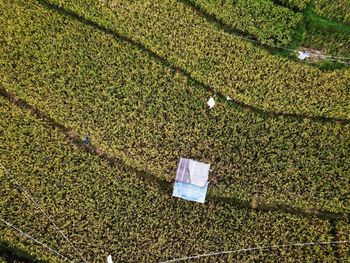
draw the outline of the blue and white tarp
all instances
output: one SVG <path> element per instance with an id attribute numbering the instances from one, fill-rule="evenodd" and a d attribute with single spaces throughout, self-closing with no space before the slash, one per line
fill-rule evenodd
<path id="1" fill-rule="evenodd" d="M 205 184 L 205 186 L 201 187 L 192 184 L 177 182 L 175 182 L 173 194 L 174 197 L 178 197 L 186 200 L 193 201 L 201 203 L 205 203 L 206 192 L 207 194 L 208 183 Z"/>
<path id="2" fill-rule="evenodd" d="M 173 196 L 185 199 L 190 201 L 194 201 L 204 203 L 208 186 L 208 179 L 210 164 L 203 163 L 193 160 L 184 158 L 180 158 L 175 181 Z"/>

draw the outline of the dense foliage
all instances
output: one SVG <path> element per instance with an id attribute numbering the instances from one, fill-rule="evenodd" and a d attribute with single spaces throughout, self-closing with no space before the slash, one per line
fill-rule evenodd
<path id="1" fill-rule="evenodd" d="M 2 70 L 4 86 L 38 107 L 58 121 L 75 130 L 82 135 L 89 131 L 95 144 L 123 159 L 128 164 L 147 171 L 167 181 L 172 179 L 179 156 L 189 156 L 211 163 L 214 168 L 213 177 L 219 187 L 215 192 L 216 196 L 234 196 L 249 201 L 257 198 L 260 202 L 274 204 L 279 203 L 308 208 L 314 208 L 336 212 L 349 211 L 349 186 L 345 180 L 350 168 L 349 157 L 350 126 L 333 123 L 321 123 L 308 120 L 294 120 L 287 117 L 273 117 L 260 113 L 248 112 L 235 104 L 230 104 L 219 100 L 219 105 L 212 111 L 206 110 L 206 102 L 210 94 L 204 88 L 151 57 L 141 49 L 119 39 L 115 39 L 83 24 L 37 6 L 37 10 L 25 8 L 20 12 L 24 27 L 18 26 L 14 39 L 17 48 L 13 52 L 9 44 L 2 56 L 5 62 Z M 23 32 L 38 32 L 26 37 Z M 32 18 L 27 20 L 26 14 Z"/>
<path id="2" fill-rule="evenodd" d="M 326 0 L 314 0 L 314 2 L 315 12 L 319 15 L 323 17 L 337 20 L 341 22 L 344 22 L 350 25 L 350 1 L 348 0 L 334 0 L 330 1 Z"/>
<path id="3" fill-rule="evenodd" d="M 1 127 L 7 127 L 0 134 L 1 151 L 0 160 L 7 170 L 33 197 L 50 216 L 89 262 L 103 262 L 108 254 L 112 254 L 116 262 L 153 262 L 193 254 L 242 248 L 251 246 L 322 240 L 332 240 L 331 227 L 329 222 L 315 218 L 305 218 L 301 216 L 278 212 L 255 212 L 243 209 L 230 204 L 213 202 L 210 198 L 205 206 L 170 197 L 170 193 L 166 193 L 158 189 L 156 185 L 141 179 L 129 169 L 122 167 L 111 167 L 95 156 L 84 152 L 72 145 L 56 130 L 44 125 L 25 111 L 21 111 L 0 97 Z M 78 256 L 57 232 L 47 219 L 21 192 L 14 181 L 5 175 L 0 178 L 1 182 L 0 216 L 71 259 L 81 261 Z M 234 254 L 228 259 L 243 262 L 280 260 L 284 262 L 310 262 L 321 258 L 325 261 L 331 262 L 335 260 L 335 251 L 333 246 L 290 248 Z M 33 244 L 2 224 L 0 224 L 0 235 L 15 245 L 25 246 L 31 255 L 39 254 L 39 258 L 49 258 L 51 262 L 58 260 L 41 247 Z M 227 262 L 227 256 L 209 258 L 209 262 Z"/>
<path id="4" fill-rule="evenodd" d="M 6 263 L 10 262 L 13 263 L 26 263 L 31 262 L 44 263 L 44 261 L 41 261 L 28 255 L 24 250 L 19 250 L 17 246 L 12 245 L 8 244 L 8 242 L 1 237 L 0 238 L 0 263 Z"/>
<path id="5" fill-rule="evenodd" d="M 190 2 L 198 6 L 206 12 L 215 16 L 234 28 L 250 34 L 262 42 L 270 44 L 285 45 L 291 42 L 295 30 L 298 26 L 302 17 L 301 15 L 281 6 L 277 6 L 273 3 L 267 0 L 258 1 L 254 0 L 240 0 L 236 1 L 228 0 L 221 1 L 203 0 L 190 0 Z"/>
<path id="6" fill-rule="evenodd" d="M 310 209 L 349 215 L 350 187 L 348 180 L 350 169 L 350 125 L 331 120 L 275 115 L 244 107 L 216 95 L 217 105 L 211 110 L 207 109 L 206 100 L 214 94 L 208 88 L 266 110 L 349 118 L 349 70 L 339 70 L 327 73 L 311 67 L 274 56 L 260 47 L 228 35 L 216 34 L 212 26 L 186 5 L 174 1 L 112 2 L 52 0 L 57 6 L 48 4 L 45 0 L 0 1 L 0 82 L 0 86 L 17 95 L 67 127 L 82 135 L 89 131 L 93 144 L 121 159 L 126 164 L 112 166 L 98 157 L 84 151 L 82 147 L 69 141 L 61 131 L 34 117 L 30 111 L 22 110 L 0 96 L 0 162 L 31 194 L 90 262 L 105 262 L 107 254 L 112 254 L 116 262 L 150 262 L 215 251 L 284 243 L 350 239 L 349 224 L 343 221 L 331 221 L 305 216 Z M 14 182 L 0 170 L 0 216 L 72 259 L 80 261 L 77 254 L 43 215 L 21 192 Z M 170 186 L 180 155 L 213 164 L 207 201 L 204 206 L 170 197 L 172 193 L 142 174 L 158 178 Z M 288 248 L 210 257 L 207 262 L 269 262 L 278 260 L 284 262 L 346 261 L 349 257 L 349 247 L 345 245 Z M 33 244 L 0 222 L 0 236 L 13 246 L 38 259 L 60 261 L 46 250 Z M 250 203 L 266 205 L 265 212 L 252 211 L 248 208 Z M 286 206 L 295 207 L 293 214 L 284 212 Z M 156 13 L 164 21 L 149 15 Z"/>
<path id="7" fill-rule="evenodd" d="M 181 3 L 168 0 L 159 2 L 149 1 L 123 3 L 124 8 L 120 8 L 120 3 L 103 7 L 93 2 L 84 4 L 77 1 L 60 1 L 66 9 L 72 10 L 80 15 L 129 38 L 154 52 L 172 64 L 186 71 L 192 76 L 206 85 L 214 88 L 217 92 L 221 92 L 237 100 L 268 111 L 295 113 L 343 118 L 349 118 L 350 112 L 350 102 L 348 88 L 350 69 L 339 70 L 332 72 L 323 72 L 316 68 L 269 54 L 266 50 L 255 46 L 251 43 L 231 35 L 216 33 L 212 26 L 191 9 Z"/>
<path id="8" fill-rule="evenodd" d="M 336 56 L 345 57 L 349 58 L 349 59 L 343 61 L 350 63 L 350 29 L 350 25 L 348 26 L 341 25 L 338 23 L 321 18 L 316 16 L 312 16 L 309 21 L 307 36 L 302 46 L 313 48 L 319 50 L 325 54 Z"/>
<path id="9" fill-rule="evenodd" d="M 288 7 L 296 9 L 300 11 L 302 11 L 306 8 L 308 3 L 309 3 L 309 0 L 276 0 L 280 3 Z"/>
<path id="10" fill-rule="evenodd" d="M 337 237 L 340 240 L 350 240 L 350 226 L 349 222 L 339 221 L 335 226 Z M 348 246 L 341 246 L 340 248 L 339 246 L 338 252 L 341 258 L 348 258 L 350 254 L 350 247 Z"/>

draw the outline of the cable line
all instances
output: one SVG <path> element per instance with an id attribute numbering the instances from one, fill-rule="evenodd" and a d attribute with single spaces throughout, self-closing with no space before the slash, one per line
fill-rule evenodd
<path id="1" fill-rule="evenodd" d="M 347 240 L 343 241 L 329 241 L 321 242 L 323 241 L 316 242 L 296 243 L 285 244 L 279 245 L 266 246 L 256 247 L 252 247 L 235 250 L 218 252 L 204 254 L 193 256 L 179 258 L 161 262 L 159 263 L 164 263 L 177 262 L 192 259 L 196 259 L 204 257 L 216 256 L 221 255 L 235 253 L 251 251 L 258 250 L 277 249 L 279 248 L 295 246 L 304 246 L 323 245 L 327 245 L 327 244 L 331 245 L 342 244 L 346 244 L 350 243 L 350 241 Z"/>
<path id="2" fill-rule="evenodd" d="M 219 31 L 209 28 L 202 26 L 185 24 L 179 24 L 182 26 L 191 26 L 192 28 L 196 28 L 224 35 L 241 39 L 260 44 L 265 46 L 269 46 L 274 48 L 292 52 L 296 52 L 300 50 L 295 49 L 292 49 L 272 44 L 265 43 L 257 40 L 235 34 L 230 33 L 223 31 Z M 350 57 L 333 56 L 329 55 L 322 55 L 320 56 L 328 60 L 334 61 L 338 61 L 342 59 L 345 60 L 350 60 Z M 131 9 L 126 7 L 122 5 L 113 5 L 113 7 L 115 7 L 123 9 L 129 12 L 131 11 L 138 12 L 145 14 L 144 10 L 136 9 Z M 162 20 L 166 22 L 172 21 L 172 22 L 176 21 L 177 22 L 179 20 L 169 19 L 164 19 L 164 18 L 154 14 L 148 13 L 146 13 L 147 16 L 154 17 L 158 19 L 158 20 Z M 142 22 L 138 19 L 134 17 L 129 16 L 128 18 L 129 18 L 142 24 L 145 24 Z M 345 62 L 339 61 L 343 63 Z"/>
<path id="3" fill-rule="evenodd" d="M 85 263 L 87 263 L 87 261 L 78 250 L 72 243 L 68 238 L 59 228 L 53 220 L 40 206 L 34 199 L 24 188 L 13 176 L 9 174 L 5 168 L 4 167 L 4 172 L 13 180 L 22 191 L 35 205 L 47 218 L 52 224 L 56 229 L 64 238 L 69 244 L 76 252 Z"/>
<path id="4" fill-rule="evenodd" d="M 61 254 L 55 250 L 51 248 L 45 244 L 38 240 L 26 233 L 21 230 L 12 224 L 11 224 L 3 219 L 0 218 L 0 222 L 1 221 L 7 225 L 9 227 L 17 231 L 22 235 L 28 238 L 38 244 L 46 248 L 50 251 L 58 256 L 63 258 L 66 261 L 70 261 L 67 257 Z"/>

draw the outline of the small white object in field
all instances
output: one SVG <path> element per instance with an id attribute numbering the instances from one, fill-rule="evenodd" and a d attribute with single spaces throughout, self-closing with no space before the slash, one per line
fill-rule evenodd
<path id="1" fill-rule="evenodd" d="M 107 258 L 107 263 L 113 263 L 112 257 L 110 254 Z"/>
<path id="2" fill-rule="evenodd" d="M 303 60 L 311 56 L 309 54 L 307 51 L 298 51 L 298 58 L 301 60 Z"/>
<path id="3" fill-rule="evenodd" d="M 212 109 L 214 107 L 215 103 L 215 101 L 213 97 L 210 97 L 207 103 L 210 109 Z"/>
<path id="4" fill-rule="evenodd" d="M 228 100 L 226 101 L 231 101 L 232 99 L 232 97 L 231 99 L 228 95 L 226 99 Z"/>

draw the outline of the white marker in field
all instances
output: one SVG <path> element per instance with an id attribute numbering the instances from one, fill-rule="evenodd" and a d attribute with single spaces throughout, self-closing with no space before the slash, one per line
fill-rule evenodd
<path id="1" fill-rule="evenodd" d="M 311 56 L 309 54 L 307 51 L 298 51 L 298 58 L 301 60 L 303 60 Z"/>
<path id="2" fill-rule="evenodd" d="M 228 96 L 227 95 L 227 99 L 226 97 L 227 101 L 232 101 L 232 98 Z"/>
<path id="3" fill-rule="evenodd" d="M 107 263 L 113 263 L 112 257 L 110 254 L 107 258 Z"/>
<path id="4" fill-rule="evenodd" d="M 213 97 L 210 97 L 207 103 L 207 104 L 211 110 L 215 105 L 215 101 Z"/>

